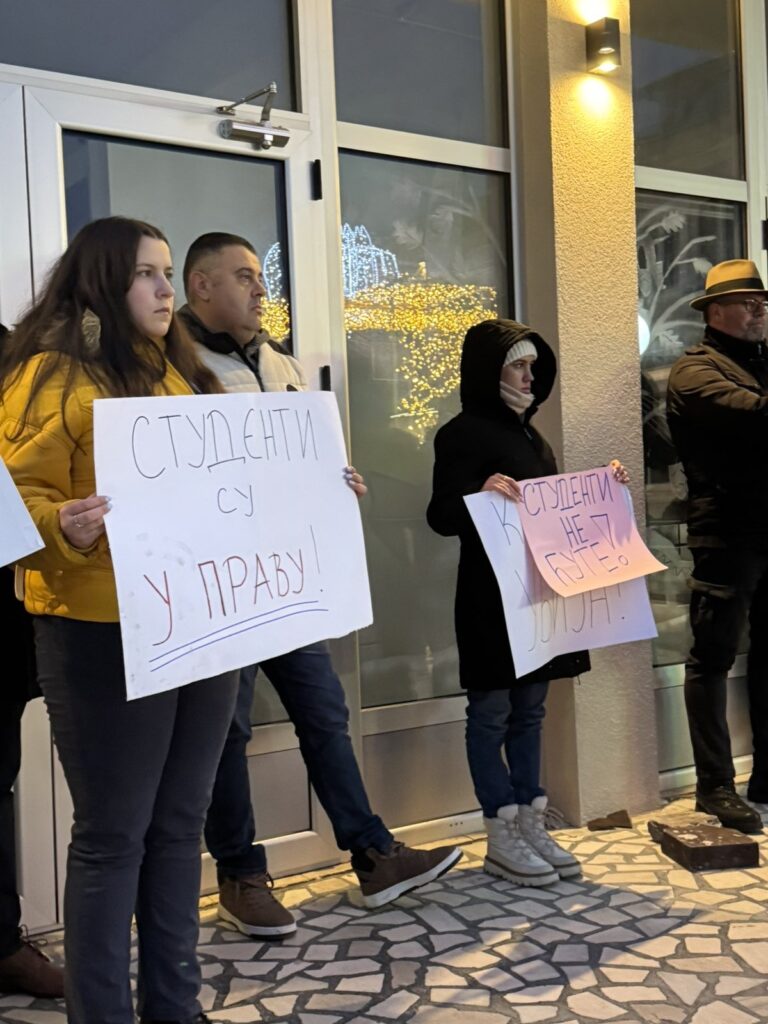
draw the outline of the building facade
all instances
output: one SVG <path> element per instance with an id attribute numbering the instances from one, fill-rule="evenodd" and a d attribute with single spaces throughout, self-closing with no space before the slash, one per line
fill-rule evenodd
<path id="1" fill-rule="evenodd" d="M 701 289 L 708 265 L 733 256 L 751 256 L 766 270 L 763 233 L 768 187 L 765 3 L 760 0 L 297 0 L 93 4 L 28 0 L 23 8 L 0 7 L 0 319 L 12 325 L 73 233 L 91 218 L 119 213 L 158 223 L 168 235 L 177 265 L 198 233 L 219 229 L 247 236 L 262 254 L 269 296 L 268 325 L 275 338 L 288 338 L 314 386 L 331 385 L 339 400 L 352 460 L 365 474 L 371 493 L 362 505 L 375 617 L 373 626 L 332 646 L 347 693 L 353 734 L 374 808 L 411 843 L 465 832 L 480 822 L 463 756 L 464 699 L 459 690 L 452 613 L 457 546 L 430 533 L 425 522 L 435 429 L 458 409 L 458 351 L 466 327 L 484 318 L 509 315 L 534 325 L 559 352 L 560 384 L 540 418 L 564 468 L 577 471 L 620 457 L 632 472 L 635 509 L 667 571 L 649 581 L 659 640 L 595 652 L 591 674 L 551 687 L 544 764 L 552 800 L 573 823 L 620 807 L 639 812 L 693 778 L 680 688 L 687 641 L 685 484 L 660 415 L 667 368 L 700 328 L 686 301 Z M 330 827 L 308 785 L 292 728 L 266 681 L 257 690 L 249 757 L 260 832 L 269 842 L 272 868 L 281 874 L 339 860 Z M 25 714 L 23 766 L 17 793 L 22 895 L 31 928 L 58 922 L 71 806 L 40 701 Z M 610 76 L 586 73 L 585 25 L 606 15 L 620 21 L 621 64 Z M 739 756 L 748 757 L 750 740 L 743 704 L 743 666 L 736 664 L 731 715 Z M 220 109 L 272 83 L 278 86 L 270 116 L 274 144 L 263 148 L 264 96 L 222 113 Z"/>

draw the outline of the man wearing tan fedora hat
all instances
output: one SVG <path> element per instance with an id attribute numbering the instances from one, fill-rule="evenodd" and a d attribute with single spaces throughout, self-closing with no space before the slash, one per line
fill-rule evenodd
<path id="1" fill-rule="evenodd" d="M 718 817 L 723 824 L 751 834 L 762 830 L 761 811 L 768 811 L 768 348 L 765 341 L 768 324 L 768 294 L 754 261 L 740 259 L 719 263 L 707 273 L 705 292 L 689 304 L 704 313 L 705 333 L 701 343 L 687 350 L 671 369 L 667 398 L 668 421 L 689 484 L 688 541 L 694 561 L 690 613 L 693 643 L 686 665 L 685 698 L 697 777 L 697 808 Z M 750 630 L 747 676 L 754 755 L 746 802 L 734 790 L 734 770 L 726 713 L 726 677 L 733 664 L 746 623 Z"/>

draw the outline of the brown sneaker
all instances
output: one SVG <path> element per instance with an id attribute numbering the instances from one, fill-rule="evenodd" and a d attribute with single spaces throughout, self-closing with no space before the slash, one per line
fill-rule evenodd
<path id="1" fill-rule="evenodd" d="M 372 848 L 353 856 L 352 865 L 360 883 L 364 905 L 372 909 L 380 907 L 413 890 L 432 881 L 447 872 L 462 857 L 462 851 L 455 847 L 445 846 L 429 850 L 408 847 L 396 841 L 385 854 Z"/>
<path id="2" fill-rule="evenodd" d="M 31 942 L 24 940 L 19 950 L 13 954 L 0 960 L 0 992 L 29 995 L 41 998 L 62 998 L 64 994 L 64 973 L 62 968 L 56 965 Z"/>
<path id="3" fill-rule="evenodd" d="M 237 879 L 224 879 L 220 885 L 218 917 L 232 924 L 241 932 L 249 936 L 267 939 L 279 939 L 296 932 L 296 923 L 292 915 L 271 893 L 272 879 L 266 872 Z"/>

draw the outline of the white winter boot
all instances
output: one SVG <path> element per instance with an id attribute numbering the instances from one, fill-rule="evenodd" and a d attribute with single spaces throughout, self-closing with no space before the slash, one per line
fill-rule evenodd
<path id="1" fill-rule="evenodd" d="M 581 867 L 577 859 L 558 844 L 546 830 L 544 820 L 547 804 L 547 796 L 535 797 L 531 805 L 519 805 L 518 821 L 520 833 L 535 852 L 556 870 L 560 878 L 575 877 L 581 873 Z"/>
<path id="2" fill-rule="evenodd" d="M 484 870 L 489 874 L 512 881 L 520 885 L 543 886 L 557 882 L 559 878 L 558 872 L 530 846 L 521 834 L 519 822 L 517 805 L 508 805 L 500 808 L 496 818 L 485 818 L 484 822 L 488 837 L 487 851 L 484 863 Z"/>

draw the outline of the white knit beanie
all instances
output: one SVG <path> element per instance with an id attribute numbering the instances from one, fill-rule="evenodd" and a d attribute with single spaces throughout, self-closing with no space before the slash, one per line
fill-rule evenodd
<path id="1" fill-rule="evenodd" d="M 522 339 L 510 347 L 506 354 L 503 364 L 503 366 L 507 366 L 522 358 L 529 357 L 537 357 L 538 353 L 534 344 L 527 339 Z"/>

